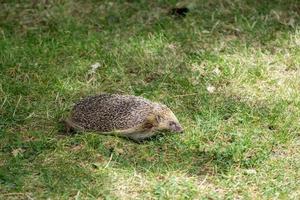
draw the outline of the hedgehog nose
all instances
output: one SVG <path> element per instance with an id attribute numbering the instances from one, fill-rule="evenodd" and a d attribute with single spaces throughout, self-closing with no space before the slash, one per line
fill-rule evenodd
<path id="1" fill-rule="evenodd" d="M 183 128 L 180 126 L 176 126 L 176 132 L 181 133 L 183 133 Z"/>

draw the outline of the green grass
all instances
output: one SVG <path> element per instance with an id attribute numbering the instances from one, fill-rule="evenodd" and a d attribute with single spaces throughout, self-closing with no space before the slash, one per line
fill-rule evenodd
<path id="1" fill-rule="evenodd" d="M 300 193 L 300 94 L 300 4 L 298 0 L 195 1 L 92 1 L 55 0 L 36 4 L 31 1 L 7 1 L 3 0 L 0 8 L 0 199 L 197 199 L 300 199 Z M 167 104 L 175 112 L 185 129 L 185 134 L 162 137 L 140 145 L 121 138 L 87 133 L 70 136 L 62 134 L 59 120 L 67 115 L 74 102 L 82 97 L 103 92 L 138 95 Z M 185 18 L 174 18 L 167 12 L 178 3 L 192 8 Z M 91 65 L 99 62 L 100 66 L 95 72 L 91 72 Z"/>

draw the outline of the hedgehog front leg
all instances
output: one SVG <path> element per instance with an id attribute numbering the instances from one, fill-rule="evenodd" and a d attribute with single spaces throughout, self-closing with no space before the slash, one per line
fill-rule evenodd
<path id="1" fill-rule="evenodd" d="M 116 130 L 115 132 L 119 135 L 133 140 L 137 142 L 139 142 L 152 136 L 155 134 L 155 131 L 153 119 L 147 118 L 144 122 L 134 127 L 128 129 L 122 130 Z"/>

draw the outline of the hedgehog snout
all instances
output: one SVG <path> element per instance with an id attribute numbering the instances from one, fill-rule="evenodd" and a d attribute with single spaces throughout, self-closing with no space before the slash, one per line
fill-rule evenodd
<path id="1" fill-rule="evenodd" d="M 183 133 L 183 129 L 180 125 L 176 125 L 175 130 L 175 132 L 182 133 Z"/>
<path id="2" fill-rule="evenodd" d="M 178 133 L 183 133 L 183 129 L 181 125 L 178 123 L 171 122 L 170 126 L 170 130 Z"/>

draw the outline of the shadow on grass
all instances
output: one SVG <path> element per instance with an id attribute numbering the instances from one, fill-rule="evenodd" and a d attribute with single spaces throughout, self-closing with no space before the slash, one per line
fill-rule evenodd
<path id="1" fill-rule="evenodd" d="M 62 128 L 59 123 L 60 116 L 57 115 L 55 132 L 51 135 L 42 132 L 14 133 L 5 133 L 1 140 L 1 152 L 4 156 L 5 163 L 0 165 L 0 183 L 6 191 L 21 191 L 28 180 L 38 180 L 35 184 L 39 187 L 55 193 L 68 193 L 75 196 L 77 191 L 83 189 L 97 196 L 109 193 L 109 184 L 112 180 L 106 172 L 100 173 L 98 169 L 102 169 L 111 158 L 110 169 L 132 170 L 144 173 L 166 174 L 172 172 L 182 172 L 197 176 L 206 175 L 220 175 L 225 174 L 231 169 L 237 166 L 243 168 L 254 167 L 262 163 L 269 155 L 273 147 L 272 136 L 268 141 L 259 139 L 266 136 L 257 134 L 270 131 L 277 132 L 281 131 L 277 124 L 282 116 L 280 111 L 284 105 L 250 105 L 239 100 L 239 98 L 227 97 L 221 94 L 212 94 L 204 93 L 200 95 L 183 97 L 180 105 L 187 105 L 180 115 L 187 116 L 184 122 L 186 133 L 179 135 L 158 137 L 140 144 L 112 136 L 102 136 L 98 134 L 85 133 L 72 135 L 61 135 L 58 130 Z M 227 128 L 219 129 L 218 124 L 229 124 Z M 85 184 L 89 184 L 97 182 L 94 187 L 86 187 Z M 99 185 L 103 188 L 102 192 L 96 189 Z M 261 128 L 261 132 L 254 131 Z M 92 169 L 96 167 L 96 173 Z"/>

